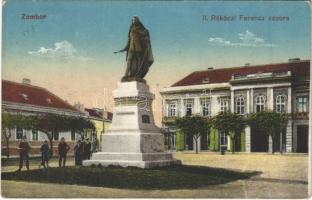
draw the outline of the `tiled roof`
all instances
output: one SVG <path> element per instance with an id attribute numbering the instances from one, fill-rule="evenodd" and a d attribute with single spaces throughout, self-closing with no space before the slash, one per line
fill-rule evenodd
<path id="1" fill-rule="evenodd" d="M 272 72 L 280 72 L 291 71 L 293 76 L 302 76 L 309 75 L 310 71 L 310 60 L 304 60 L 296 62 L 292 62 L 273 64 L 259 65 L 228 68 L 217 69 L 213 69 L 202 71 L 196 71 L 190 74 L 184 78 L 173 84 L 171 87 L 180 86 L 195 85 L 199 85 L 205 82 L 212 83 L 221 83 L 230 82 L 232 75 L 242 75 L 259 73 Z"/>
<path id="2" fill-rule="evenodd" d="M 48 91 L 47 89 L 40 87 L 27 84 L 18 83 L 10 81 L 4 80 L 2 80 L 2 101 L 4 101 L 16 103 L 27 104 L 36 106 L 40 106 L 53 108 L 70 110 L 72 111 L 79 112 L 78 110 L 65 101 L 63 100 L 59 97 Z"/>
<path id="3" fill-rule="evenodd" d="M 85 108 L 85 112 L 86 110 L 89 114 L 89 116 L 101 119 L 104 117 L 101 115 L 102 114 L 96 111 L 97 110 Z"/>
<path id="4" fill-rule="evenodd" d="M 90 117 L 98 118 L 99 119 L 103 119 L 103 117 L 101 113 L 94 109 L 85 108 L 85 112 L 86 111 L 88 112 Z M 107 112 L 107 119 L 111 121 L 113 116 L 113 113 L 109 112 Z"/>

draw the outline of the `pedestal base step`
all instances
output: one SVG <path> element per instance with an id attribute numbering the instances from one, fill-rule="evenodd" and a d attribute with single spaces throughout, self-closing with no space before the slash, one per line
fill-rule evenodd
<path id="1" fill-rule="evenodd" d="M 148 161 L 138 161 L 118 160 L 113 160 L 115 161 L 109 160 L 86 160 L 84 161 L 83 162 L 83 166 L 98 166 L 100 165 L 104 167 L 112 166 L 129 167 L 149 168 L 159 167 L 163 167 L 173 165 L 180 165 L 181 163 L 181 161 L 177 160 L 168 160 Z"/>
<path id="2" fill-rule="evenodd" d="M 99 152 L 94 154 L 93 153 L 91 160 L 87 160 L 83 161 L 83 166 L 90 166 L 94 165 L 96 166 L 100 165 L 105 167 L 110 165 L 117 166 L 126 167 L 130 166 L 134 167 L 145 168 L 162 167 L 172 165 L 178 165 L 182 162 L 178 160 L 174 160 L 171 153 L 159 152 L 161 153 L 125 153 L 103 152 Z"/>

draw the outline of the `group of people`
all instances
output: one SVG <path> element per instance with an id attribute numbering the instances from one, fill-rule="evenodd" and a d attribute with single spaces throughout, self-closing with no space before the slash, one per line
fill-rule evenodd
<path id="1" fill-rule="evenodd" d="M 82 160 L 85 160 L 90 159 L 91 155 L 91 143 L 89 142 L 89 138 L 85 138 L 87 139 L 78 140 L 75 145 L 74 150 L 75 161 L 75 165 L 82 165 Z M 27 142 L 26 137 L 23 137 L 19 144 L 18 148 L 20 156 L 19 168 L 18 170 L 19 172 L 23 168 L 23 164 L 25 161 L 27 170 L 29 170 L 29 152 L 31 148 L 30 144 Z M 66 165 L 66 160 L 67 154 L 70 149 L 70 146 L 65 142 L 65 138 L 63 137 L 62 137 L 58 145 L 59 163 L 59 167 L 65 167 Z M 49 167 L 49 161 L 51 157 L 51 148 L 50 148 L 47 140 L 45 140 L 43 144 L 42 144 L 40 148 L 41 156 L 41 162 L 39 165 L 39 169 L 42 165 L 45 168 Z"/>
<path id="2" fill-rule="evenodd" d="M 78 140 L 75 146 L 74 147 L 75 165 L 82 165 L 82 160 L 89 160 L 91 156 L 91 144 L 89 140 L 89 138 L 85 138 L 87 139 Z"/>

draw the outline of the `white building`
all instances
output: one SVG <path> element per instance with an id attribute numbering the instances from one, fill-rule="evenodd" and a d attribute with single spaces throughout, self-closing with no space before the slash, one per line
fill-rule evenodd
<path id="1" fill-rule="evenodd" d="M 309 86 L 310 76 L 309 78 L 310 60 L 290 59 L 288 62 L 253 66 L 248 65 L 240 67 L 226 68 L 218 69 L 208 68 L 208 70 L 194 72 L 169 87 L 162 89 L 161 94 L 163 98 L 163 126 L 169 129 L 168 142 L 169 149 L 187 149 L 192 150 L 194 143 L 191 138 L 184 136 L 184 144 L 178 144 L 178 135 L 175 127 L 172 122 L 175 117 L 181 117 L 186 115 L 199 114 L 208 117 L 214 116 L 221 111 L 230 111 L 244 115 L 254 112 L 258 112 L 266 110 L 274 110 L 277 112 L 283 112 L 290 113 L 291 117 L 286 128 L 281 135 L 281 140 L 282 146 L 277 145 L 276 150 L 282 150 L 288 152 L 308 152 L 308 138 Z M 271 150 L 270 139 L 264 134 L 247 127 L 237 142 L 237 150 L 249 152 L 263 152 Z M 218 150 L 220 145 L 227 145 L 227 139 L 224 134 L 220 133 L 215 134 L 210 131 L 205 138 L 201 138 L 199 143 L 202 150 Z M 217 143 L 217 147 L 214 147 L 215 143 Z"/>

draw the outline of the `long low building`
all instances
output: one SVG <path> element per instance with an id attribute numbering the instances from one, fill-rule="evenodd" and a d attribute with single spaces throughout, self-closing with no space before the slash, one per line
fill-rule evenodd
<path id="1" fill-rule="evenodd" d="M 266 110 L 274 110 L 277 112 L 283 112 L 290 113 L 291 117 L 286 128 L 279 138 L 282 145 L 276 145 L 276 151 L 281 149 L 285 152 L 308 152 L 308 130 L 309 102 L 310 60 L 291 59 L 287 62 L 252 66 L 248 64 L 241 67 L 224 68 L 218 69 L 208 68 L 208 70 L 194 72 L 170 86 L 162 89 L 161 93 L 163 100 L 163 127 L 168 133 L 166 136 L 166 144 L 170 150 L 193 150 L 195 143 L 192 138 L 185 135 L 174 126 L 174 120 L 178 117 L 182 117 L 186 115 L 199 114 L 208 118 L 213 116 L 222 111 L 229 111 L 244 115 L 255 112 L 260 112 Z M 257 130 L 253 130 L 248 126 L 236 142 L 237 151 L 256 152 L 263 152 L 270 151 L 271 142 L 269 138 L 266 134 L 262 134 Z M 220 133 L 216 130 L 211 129 L 205 137 L 201 137 L 198 142 L 201 150 L 219 150 L 221 145 L 227 145 L 229 149 L 229 140 L 224 133 Z"/>
<path id="2" fill-rule="evenodd" d="M 11 82 L 13 81 L 2 80 L 2 112 L 6 113 L 27 115 L 42 114 L 47 113 L 71 116 L 76 117 L 88 117 L 85 113 L 80 111 L 59 97 L 44 88 L 32 85 L 31 84 L 29 79 L 23 79 L 23 83 Z M 44 140 L 48 140 L 47 135 L 41 131 L 35 130 L 27 130 L 17 127 L 13 131 L 11 137 L 9 138 L 10 148 L 10 155 L 17 155 L 18 153 L 17 147 L 18 141 L 25 136 L 30 143 L 32 147 L 31 154 L 35 155 L 40 153 L 39 150 L 40 146 Z M 80 138 L 80 135 L 74 132 L 69 131 L 65 132 L 54 133 L 54 145 L 57 146 L 58 142 L 57 142 L 60 138 L 64 137 L 65 139 L 71 147 L 71 153 L 73 150 L 73 146 L 77 138 Z M 5 152 L 6 145 L 4 145 L 4 137 L 2 137 L 2 154 L 6 153 Z M 58 148 L 54 148 L 55 151 Z"/>

